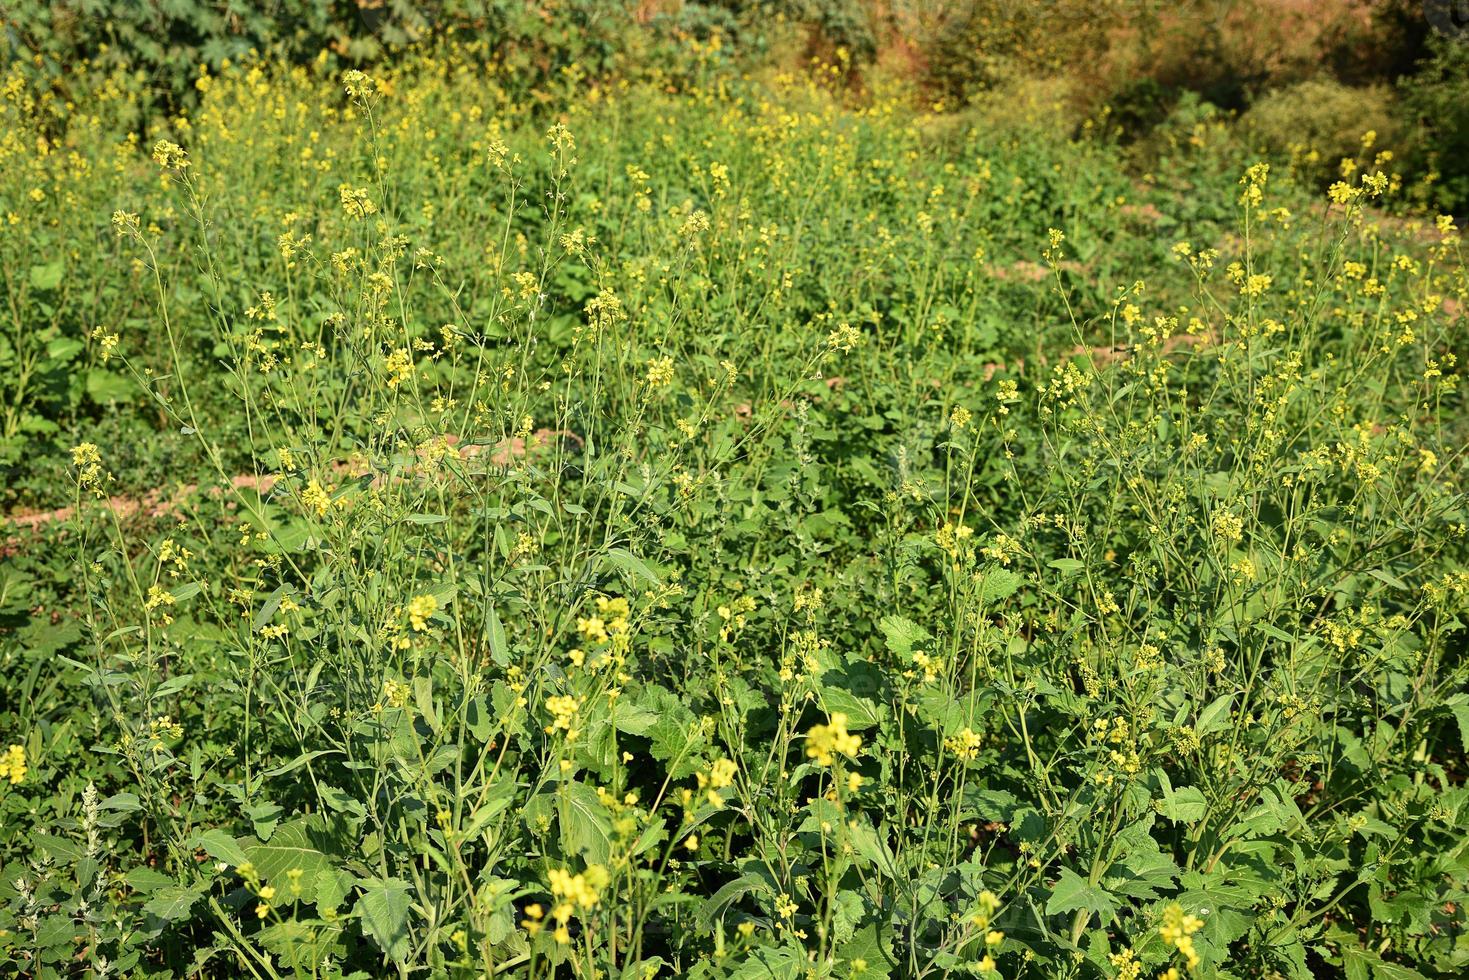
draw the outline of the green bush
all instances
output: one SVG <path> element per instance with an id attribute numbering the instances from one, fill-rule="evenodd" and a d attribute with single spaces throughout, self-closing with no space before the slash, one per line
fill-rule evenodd
<path id="1" fill-rule="evenodd" d="M 1469 47 L 1461 39 L 1456 41 L 1435 36 L 1430 43 L 1430 53 L 1414 72 L 1398 84 L 1404 113 L 1413 129 L 1415 137 L 1414 157 L 1419 169 L 1437 174 L 1436 188 L 1428 193 L 1426 203 L 1444 210 L 1462 211 L 1469 203 Z"/>
<path id="2" fill-rule="evenodd" d="M 1392 91 L 1384 87 L 1353 88 L 1327 79 L 1313 79 L 1269 92 L 1252 105 L 1239 121 L 1249 138 L 1262 150 L 1291 160 L 1308 178 L 1319 181 L 1339 179 L 1341 160 L 1356 161 L 1366 153 L 1364 165 L 1374 159 L 1376 149 L 1400 150 L 1404 134 L 1399 121 L 1401 111 Z M 1374 133 L 1370 146 L 1364 146 L 1364 135 Z"/>
<path id="3" fill-rule="evenodd" d="M 508 68 L 519 93 L 546 93 L 578 78 L 640 73 L 656 65 L 675 74 L 681 66 L 673 39 L 719 32 L 738 37 L 740 21 L 721 4 L 678 3 L 670 14 L 629 0 L 556 0 L 532 5 L 515 0 L 278 0 L 245 4 L 216 0 L 153 0 L 111 5 L 82 0 L 18 0 L 8 5 L 3 37 L 5 59 L 21 67 L 37 82 L 77 96 L 81 68 L 133 74 L 148 102 L 172 108 L 193 103 L 197 71 L 267 52 L 299 64 L 325 56 L 338 66 L 369 65 L 456 38 L 477 61 Z"/>

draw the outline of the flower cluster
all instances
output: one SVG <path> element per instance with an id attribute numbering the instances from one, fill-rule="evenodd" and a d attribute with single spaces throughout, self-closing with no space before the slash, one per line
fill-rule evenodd
<path id="1" fill-rule="evenodd" d="M 862 742 L 860 737 L 847 731 L 847 715 L 841 712 L 831 713 L 827 724 L 813 726 L 806 734 L 806 755 L 822 767 L 833 766 L 838 755 L 855 758 L 860 750 Z"/>
<path id="2" fill-rule="evenodd" d="M 425 594 L 412 597 L 407 606 L 407 612 L 411 629 L 418 633 L 427 630 L 429 620 L 439 608 L 438 600 L 434 596 Z"/>
<path id="3" fill-rule="evenodd" d="M 1174 947 L 1183 956 L 1188 969 L 1192 971 L 1200 964 L 1200 957 L 1195 948 L 1192 936 L 1200 930 L 1204 924 L 1202 919 L 1186 913 L 1178 903 L 1172 903 L 1164 911 L 1163 922 L 1159 929 L 1159 934 L 1166 944 Z"/>
<path id="4" fill-rule="evenodd" d="M 696 776 L 700 790 L 707 791 L 706 798 L 710 806 L 721 807 L 724 803 L 724 798 L 718 791 L 731 786 L 738 771 L 737 763 L 727 758 L 722 758 L 715 761 L 707 772 L 698 772 Z"/>
<path id="5" fill-rule="evenodd" d="M 100 453 L 96 444 L 85 442 L 78 445 L 71 450 L 73 464 L 76 468 L 78 483 L 81 488 L 99 492 L 102 476 Z"/>
<path id="6" fill-rule="evenodd" d="M 557 943 L 564 945 L 572 942 L 568 925 L 572 916 L 589 912 L 597 907 L 611 879 L 610 873 L 602 864 L 592 864 L 584 872 L 573 875 L 565 869 L 551 869 L 548 874 L 549 887 L 552 895 L 557 900 L 551 911 L 551 917 L 555 924 L 553 935 Z M 520 924 L 533 937 L 542 929 L 545 911 L 538 903 L 525 907 L 526 917 Z"/>
<path id="7" fill-rule="evenodd" d="M 977 757 L 980 748 L 983 742 L 982 736 L 967 727 L 944 740 L 945 749 L 961 760 L 972 760 Z"/>
<path id="8" fill-rule="evenodd" d="M 17 785 L 23 782 L 28 770 L 25 749 L 19 744 L 11 744 L 4 754 L 0 754 L 0 781 L 8 780 L 11 785 Z"/>
<path id="9" fill-rule="evenodd" d="M 587 642 L 600 645 L 609 643 L 615 651 L 624 652 L 630 639 L 630 607 L 625 597 L 598 597 L 595 603 L 597 614 L 577 619 L 577 630 Z"/>

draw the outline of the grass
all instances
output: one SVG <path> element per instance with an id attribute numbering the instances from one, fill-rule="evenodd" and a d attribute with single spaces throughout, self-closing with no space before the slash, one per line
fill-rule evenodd
<path id="1" fill-rule="evenodd" d="M 257 63 L 200 77 L 201 106 L 146 142 L 126 137 L 138 106 L 115 79 L 73 108 L 12 84 L 0 161 L 7 299 L 4 426 L 12 514 L 0 587 L 0 742 L 0 957 L 19 975 L 828 977 L 1457 976 L 1465 967 L 1465 414 L 1459 380 L 1469 282 L 1452 218 L 1389 212 L 1398 184 L 1370 148 L 1330 194 L 1255 162 L 1221 121 L 1178 119 L 1142 174 L 1096 120 L 1063 136 L 1040 108 L 992 102 L 952 115 L 915 115 L 896 95 L 851 102 L 819 75 L 663 88 L 589 84 L 565 107 L 517 103 L 448 53 L 373 78 Z"/>

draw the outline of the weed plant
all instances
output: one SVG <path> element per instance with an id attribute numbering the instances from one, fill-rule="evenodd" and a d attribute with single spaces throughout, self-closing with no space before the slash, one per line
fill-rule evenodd
<path id="1" fill-rule="evenodd" d="M 0 784 L 0 963 L 19 976 L 1027 977 L 1454 977 L 1465 970 L 1466 524 L 1462 235 L 1451 216 L 1386 217 L 1399 182 L 1371 153 L 1325 194 L 1254 163 L 1202 120 L 1135 182 L 1097 120 L 1070 139 L 1031 125 L 912 115 L 895 96 L 849 105 L 828 73 L 682 89 L 597 87 L 550 115 L 444 56 L 373 76 L 251 63 L 199 76 L 200 108 L 150 143 L 118 137 L 128 96 L 103 86 L 93 109 L 54 105 L 12 76 L 0 160 L 9 327 L 4 429 L 22 503 L 69 507 L 64 521 L 4 546 Z M 65 471 L 70 500 L 47 497 Z"/>

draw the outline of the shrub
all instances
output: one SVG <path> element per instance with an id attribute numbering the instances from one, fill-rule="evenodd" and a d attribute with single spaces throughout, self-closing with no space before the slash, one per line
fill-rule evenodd
<path id="1" fill-rule="evenodd" d="M 1357 167 L 1360 156 L 1367 155 L 1361 166 L 1368 164 L 1375 156 L 1374 150 L 1401 150 L 1402 134 L 1399 108 L 1391 90 L 1384 87 L 1353 88 L 1325 79 L 1312 79 L 1273 91 L 1260 98 L 1239 120 L 1249 139 L 1265 151 L 1290 160 L 1310 179 L 1318 181 L 1338 179 L 1342 159 L 1349 160 Z M 1370 132 L 1376 135 L 1364 143 L 1364 135 Z"/>
<path id="2" fill-rule="evenodd" d="M 1426 192 L 1426 204 L 1445 209 L 1462 211 L 1469 203 L 1469 44 L 1436 36 L 1430 43 L 1429 53 L 1415 73 L 1402 79 L 1399 86 L 1404 113 L 1415 134 L 1413 160 L 1419 169 L 1437 175 L 1437 187 Z"/>

